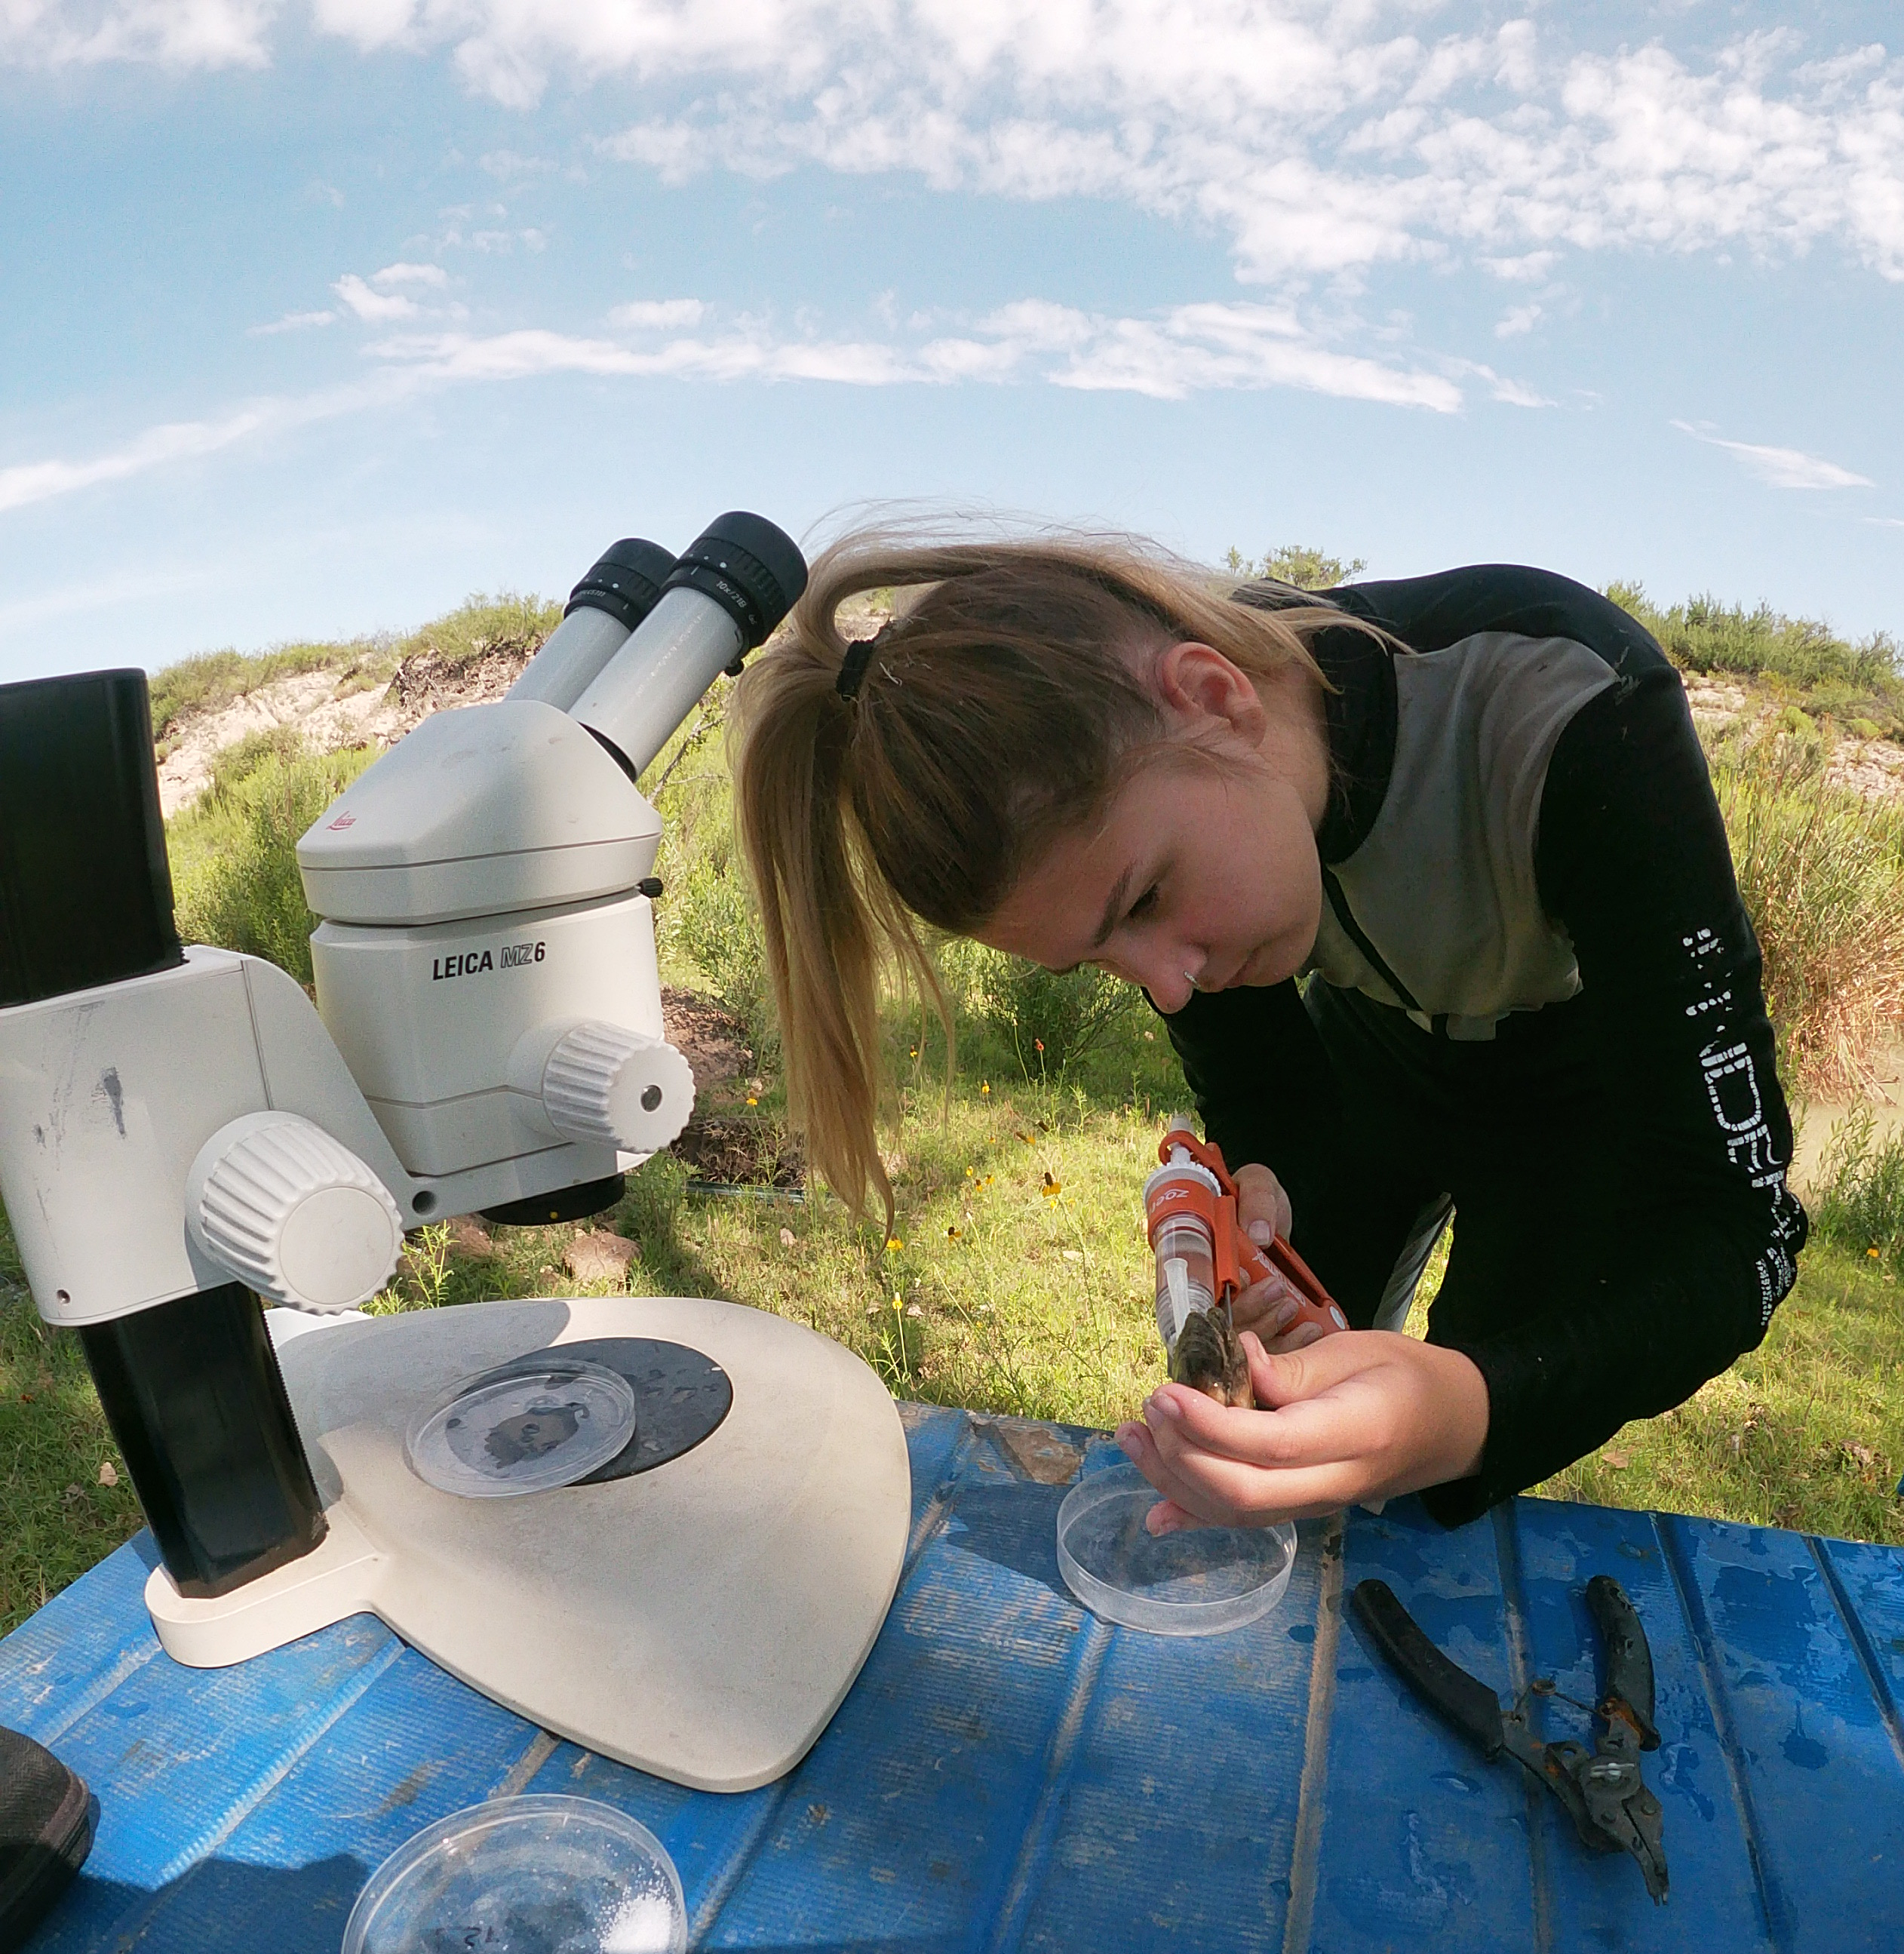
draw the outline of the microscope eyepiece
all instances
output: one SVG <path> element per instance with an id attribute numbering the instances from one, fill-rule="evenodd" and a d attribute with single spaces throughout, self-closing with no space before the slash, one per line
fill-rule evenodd
<path id="1" fill-rule="evenodd" d="M 564 610 L 565 617 L 581 607 L 606 611 L 631 633 L 655 606 L 677 562 L 671 553 L 647 539 L 629 538 L 613 543 L 573 589 Z"/>
<path id="2" fill-rule="evenodd" d="M 712 599 L 727 611 L 742 631 L 743 651 L 759 646 L 784 617 L 805 588 L 808 569 L 798 546 L 778 526 L 754 514 L 732 510 L 715 519 L 683 554 L 663 587 L 692 589 Z"/>

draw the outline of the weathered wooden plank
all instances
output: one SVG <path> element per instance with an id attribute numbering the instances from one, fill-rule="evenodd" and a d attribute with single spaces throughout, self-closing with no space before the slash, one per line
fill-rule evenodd
<path id="1" fill-rule="evenodd" d="M 1037 1816 L 1051 1737 L 1079 1684 L 1092 1641 L 1057 1572 L 1053 1529 L 1063 1488 L 1022 1479 L 1002 1453 L 988 1444 L 972 1447 L 939 1529 L 922 1549 L 859 1682 L 771 1814 L 752 1856 L 709 1928 L 709 1947 L 903 1942 L 925 1948 L 981 1947 L 1006 1902 L 1020 1847 Z"/>
<path id="2" fill-rule="evenodd" d="M 1023 1947 L 1045 1954 L 1086 1948 L 1157 1949 L 1180 1954 L 1280 1949 L 1289 1910 L 1324 1563 L 1324 1528 L 1307 1527 L 1288 1591 L 1271 1613 L 1235 1633 L 1206 1638 L 1176 1639 L 1092 1625 L 1102 1646 L 1091 1691 L 1079 1701 L 1076 1742 L 1054 1744 L 1049 1822 L 1023 1872 L 1032 1887 L 1023 1905 Z M 1332 1636 L 1324 1635 L 1324 1659 L 1332 1659 Z"/>
<path id="3" fill-rule="evenodd" d="M 1609 1573 L 1621 1583 L 1639 1614 L 1654 1657 L 1660 1749 L 1642 1759 L 1642 1774 L 1661 1804 L 1672 1895 L 1667 1907 L 1655 1907 L 1630 1856 L 1588 1853 L 1556 1800 L 1540 1799 L 1546 1915 L 1556 1948 L 1680 1950 L 1693 1943 L 1735 1954 L 1758 1954 L 1774 1946 L 1758 1883 L 1754 1845 L 1735 1795 L 1699 1648 L 1689 1629 L 1654 1517 L 1648 1514 L 1522 1499 L 1513 1508 L 1513 1533 L 1527 1673 L 1554 1682 L 1559 1697 L 1529 1700 L 1537 1735 L 1591 1744 L 1594 1720 L 1587 1709 L 1599 1696 L 1601 1651 L 1583 1593 L 1591 1576 Z M 1697 1921 L 1698 1943 L 1688 1943 L 1689 1921 Z"/>
<path id="4" fill-rule="evenodd" d="M 161 1653 L 137 1670 L 64 1733 L 59 1754 L 84 1777 L 101 1800 L 99 1825 L 87 1871 L 93 1879 L 139 1891 L 157 1891 L 219 1843 L 397 1657 L 403 1645 L 379 1623 L 361 1615 L 253 1661 L 220 1670 L 184 1669 Z"/>
<path id="5" fill-rule="evenodd" d="M 1757 1854 L 1772 1939 L 1793 1954 L 1893 1952 L 1904 1943 L 1904 1770 L 1864 1662 L 1811 1543 L 1798 1535 L 1670 1516 L 1661 1522 L 1689 1621 L 1720 1698 L 1720 1725 Z"/>
<path id="6" fill-rule="evenodd" d="M 140 1597 L 156 1554 L 149 1534 L 142 1533 L 72 1583 L 0 1642 L 0 1722 L 57 1751 L 64 1732 L 107 1694 L 157 1654 L 159 1647 Z"/>
<path id="7" fill-rule="evenodd" d="M 1514 1694 L 1515 1669 L 1494 1529 L 1486 1519 L 1450 1532 L 1437 1527 L 1413 1499 L 1391 1501 L 1381 1516 L 1354 1513 L 1344 1538 L 1343 1604 L 1327 1778 L 1327 1792 L 1308 1947 L 1324 1954 L 1384 1949 L 1485 1951 L 1535 1947 L 1535 1874 L 1530 1865 L 1529 1798 L 1519 1773 L 1488 1765 L 1420 1702 L 1378 1654 L 1364 1645 L 1347 1601 L 1359 1579 L 1384 1579 L 1437 1646 L 1506 1698 Z"/>
<path id="8" fill-rule="evenodd" d="M 44 1954 L 128 1945 L 156 1954 L 335 1954 L 349 1912 L 369 1874 L 385 1856 L 429 1824 L 495 1794 L 540 1735 L 532 1724 L 480 1697 L 393 1638 L 393 1657 L 361 1690 L 333 1689 L 338 1717 L 215 1837 L 195 1836 L 191 1862 L 178 1866 L 179 1835 L 168 1827 L 162 1805 L 118 1814 L 121 1826 L 135 1822 L 152 1836 L 143 1858 L 148 1864 L 171 1849 L 171 1874 L 145 1892 L 111 1877 L 130 1855 L 87 1864 L 82 1891 L 57 1915 Z M 242 1762 L 252 1745 L 229 1742 L 228 1746 Z M 244 1795 L 234 1773 L 233 1803 Z"/>

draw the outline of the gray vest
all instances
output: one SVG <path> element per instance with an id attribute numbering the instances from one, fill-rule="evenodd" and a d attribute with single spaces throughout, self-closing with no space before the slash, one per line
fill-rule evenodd
<path id="1" fill-rule="evenodd" d="M 1333 871 L 1354 923 L 1413 1002 L 1400 997 L 1353 938 L 1325 894 L 1318 935 L 1308 966 L 1332 984 L 1406 1010 L 1419 1024 L 1463 1041 L 1491 1040 L 1503 1016 L 1571 998 L 1582 984 L 1569 937 L 1541 908 L 1533 859 L 1547 767 L 1562 730 L 1585 703 L 1615 683 L 1617 675 L 1601 657 L 1576 641 L 1486 632 L 1434 652 L 1397 655 L 1397 732 L 1391 779 L 1374 826 L 1359 848 Z"/>

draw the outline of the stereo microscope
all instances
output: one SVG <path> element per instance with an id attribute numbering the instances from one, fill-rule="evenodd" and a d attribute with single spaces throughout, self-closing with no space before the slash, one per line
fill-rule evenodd
<path id="1" fill-rule="evenodd" d="M 349 786 L 298 843 L 317 997 L 263 960 L 177 940 L 143 673 L 117 670 L 0 687 L 0 1189 L 36 1305 L 48 1322 L 76 1329 L 160 1553 L 145 1597 L 163 1647 L 195 1667 L 240 1661 L 366 1609 L 477 1689 L 586 1747 L 689 1785 L 738 1791 L 781 1775 L 823 1729 L 869 1652 L 896 1586 L 910 1506 L 906 1453 L 895 1406 L 871 1370 L 836 1343 L 771 1314 L 699 1298 L 548 1298 L 365 1317 L 354 1310 L 391 1280 L 408 1230 L 463 1212 L 523 1225 L 579 1220 L 619 1200 L 625 1171 L 675 1139 L 693 1110 L 692 1070 L 663 1030 L 653 923 L 660 819 L 635 782 L 708 690 L 777 626 L 806 582 L 798 548 L 760 517 L 719 517 L 678 559 L 646 541 L 617 542 L 575 588 L 561 623 L 505 698 L 429 718 Z M 476 1392 L 605 1371 L 633 1406 L 621 1449 L 577 1482 L 505 1497 L 463 1497 L 419 1469 L 415 1434 Z M 333 1320 L 275 1341 L 259 1300 Z"/>

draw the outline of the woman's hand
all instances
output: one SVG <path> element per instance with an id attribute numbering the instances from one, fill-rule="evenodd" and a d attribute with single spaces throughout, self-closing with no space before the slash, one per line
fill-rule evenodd
<path id="1" fill-rule="evenodd" d="M 1146 1522 L 1155 1534 L 1203 1525 L 1259 1525 L 1318 1515 L 1469 1475 L 1478 1469 L 1490 1412 L 1485 1380 L 1469 1357 L 1393 1332 L 1340 1332 L 1299 1351 L 1271 1356 L 1253 1334 L 1243 1339 L 1259 1410 L 1223 1407 L 1200 1392 L 1173 1383 L 1160 1385 L 1145 1405 L 1144 1421 L 1119 1426 L 1118 1443 L 1164 1498 Z"/>
<path id="2" fill-rule="evenodd" d="M 1300 1298 L 1279 1273 L 1249 1286 L 1233 1298 L 1231 1312 L 1237 1329 L 1252 1330 L 1270 1350 L 1281 1352 L 1299 1349 L 1328 1333 L 1312 1322 L 1287 1330 L 1300 1308 Z M 1290 1200 L 1272 1171 L 1261 1164 L 1248 1164 L 1235 1170 L 1239 1224 L 1249 1239 L 1266 1247 L 1275 1235 L 1289 1236 L 1293 1223 Z"/>

